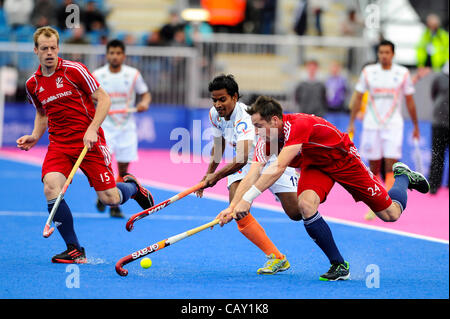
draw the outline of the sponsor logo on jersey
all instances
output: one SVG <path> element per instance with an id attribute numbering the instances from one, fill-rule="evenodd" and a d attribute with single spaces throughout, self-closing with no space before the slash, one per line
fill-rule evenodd
<path id="1" fill-rule="evenodd" d="M 48 103 L 58 99 L 62 97 L 69 96 L 73 93 L 69 90 L 70 91 L 67 91 L 60 93 L 51 96 L 46 99 L 45 99 L 41 102 L 43 106 L 44 105 Z"/>
<path id="2" fill-rule="evenodd" d="M 58 77 L 56 80 L 56 87 L 58 88 L 62 88 L 63 86 L 63 79 L 62 77 Z"/>
<path id="3" fill-rule="evenodd" d="M 236 126 L 236 130 L 238 134 L 242 133 L 246 134 L 251 131 L 250 130 L 249 128 L 247 131 L 248 126 L 246 122 L 238 122 Z"/>

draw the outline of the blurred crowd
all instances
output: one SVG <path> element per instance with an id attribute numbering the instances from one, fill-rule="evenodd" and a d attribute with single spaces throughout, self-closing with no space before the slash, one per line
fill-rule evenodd
<path id="1" fill-rule="evenodd" d="M 178 45 L 191 46 L 196 34 L 210 34 L 215 32 L 230 33 L 265 34 L 277 34 L 275 23 L 277 14 L 277 0 L 198 0 L 192 2 L 209 12 L 209 20 L 205 22 L 186 22 L 180 16 L 179 10 L 172 8 L 168 14 L 167 23 L 153 30 L 139 34 L 127 33 L 120 30 L 112 30 L 109 26 L 108 15 L 110 11 L 107 0 L 0 0 L 0 41 L 20 41 L 31 33 L 33 29 L 41 26 L 50 25 L 57 27 L 61 34 L 62 42 L 82 44 L 104 44 L 111 35 L 120 37 L 131 45 Z M 309 25 L 314 27 L 309 33 L 320 36 L 324 35 L 322 24 L 322 15 L 329 1 L 305 0 L 299 0 L 294 13 L 292 32 L 301 35 L 307 34 L 309 21 L 315 20 Z M 360 36 L 363 26 L 354 9 L 349 9 L 348 15 L 341 24 L 341 32 L 343 36 Z M 71 5 L 77 5 L 80 17 L 80 25 L 76 29 L 67 27 L 67 23 L 72 17 Z"/>
<path id="2" fill-rule="evenodd" d="M 193 46 L 197 36 L 209 36 L 216 32 L 235 33 L 276 34 L 277 0 L 204 0 L 188 1 L 189 5 L 200 6 L 209 12 L 209 20 L 201 22 L 185 21 L 177 8 L 170 9 L 165 23 L 155 29 L 140 34 L 113 30 L 108 23 L 108 15 L 110 11 L 107 0 L 0 0 L 0 41 L 30 42 L 35 29 L 41 26 L 52 25 L 58 29 L 62 43 L 75 44 L 104 44 L 113 37 L 120 39 L 127 45 L 164 46 Z M 430 13 L 426 21 L 426 30 L 420 39 L 417 39 L 417 71 L 414 76 L 414 82 L 418 81 L 432 71 L 439 72 L 448 59 L 448 48 L 449 44 L 448 31 L 444 29 L 438 16 Z M 326 100 L 329 110 L 339 110 L 346 107 L 343 101 L 348 85 L 345 75 L 359 73 L 360 69 L 355 69 L 354 62 L 356 53 L 354 48 L 349 48 L 345 61 L 332 61 L 328 77 L 321 82 L 315 75 L 320 67 L 320 61 L 308 61 L 304 64 L 309 78 L 305 82 L 319 83 L 326 88 L 325 95 L 320 96 L 320 100 Z M 332 0 L 298 0 L 293 11 L 292 32 L 298 35 L 325 35 L 322 23 L 323 14 L 329 9 Z M 346 37 L 361 37 L 364 29 L 363 19 L 354 8 L 348 8 L 338 27 L 340 35 Z M 73 25 L 75 12 L 79 17 L 79 25 Z M 296 98 L 304 99 L 299 88 Z M 316 85 L 306 92 L 316 92 Z M 380 40 L 384 37 L 380 33 Z"/>
<path id="3" fill-rule="evenodd" d="M 36 28 L 48 25 L 56 27 L 60 34 L 60 42 L 70 44 L 106 44 L 112 37 L 121 40 L 128 45 L 187 47 L 194 46 L 197 36 L 207 37 L 217 33 L 276 34 L 277 0 L 205 0 L 189 1 L 189 4 L 196 4 L 209 12 L 209 21 L 184 21 L 178 8 L 168 10 L 166 22 L 155 29 L 140 34 L 111 29 L 108 19 L 110 9 L 106 0 L 0 0 L 0 42 L 30 42 Z M 429 14 L 426 20 L 425 30 L 417 41 L 416 50 L 416 64 L 413 76 L 414 84 L 430 74 L 435 74 L 430 91 L 434 103 L 433 136 L 433 150 L 432 171 L 435 172 L 431 181 L 434 191 L 438 187 L 442 174 L 443 155 L 448 143 L 448 79 L 449 37 L 447 27 L 443 27 L 439 15 Z M 294 95 L 296 111 L 323 116 L 327 113 L 334 112 L 348 113 L 352 89 L 350 75 L 361 72 L 354 64 L 356 53 L 355 48 L 349 48 L 345 61 L 327 61 L 326 71 L 321 65 L 322 61 L 308 58 L 304 65 L 304 78 L 295 86 Z M 329 9 L 331 0 L 297 0 L 293 13 L 291 32 L 300 36 L 308 35 L 321 36 L 327 35 L 323 27 L 324 12 Z M 364 23 L 357 9 L 348 7 L 336 29 L 341 37 L 363 37 Z M 183 73 L 186 66 L 178 61 L 177 66 Z M 79 18 L 79 24 L 73 25 L 78 21 L 74 17 L 74 12 Z M 379 40 L 383 40 L 383 35 L 379 34 Z M 179 83 L 176 79 L 170 83 Z M 152 69 L 151 75 L 157 73 Z M 0 66 L 4 64 L 0 58 Z"/>

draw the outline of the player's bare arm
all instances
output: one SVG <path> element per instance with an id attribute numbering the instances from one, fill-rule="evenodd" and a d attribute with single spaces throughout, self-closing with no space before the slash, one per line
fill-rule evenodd
<path id="1" fill-rule="evenodd" d="M 205 188 L 214 186 L 218 181 L 238 171 L 244 167 L 247 163 L 248 159 L 248 155 L 252 147 L 252 140 L 245 140 L 241 141 L 238 141 L 236 147 L 236 155 L 230 163 L 226 165 L 221 169 L 215 173 L 215 170 L 220 162 L 217 158 L 212 162 L 216 163 L 214 170 L 206 175 L 203 180 L 206 184 Z M 223 154 L 224 149 L 222 149 Z"/>
<path id="2" fill-rule="evenodd" d="M 151 93 L 150 92 L 146 92 L 146 93 L 140 95 L 140 99 L 138 103 L 136 105 L 137 112 L 143 112 L 148 110 L 152 99 Z"/>
<path id="3" fill-rule="evenodd" d="M 21 137 L 16 141 L 17 147 L 23 150 L 27 151 L 30 149 L 38 142 L 45 132 L 47 128 L 48 118 L 43 111 L 36 110 L 36 114 L 34 123 L 34 127 L 33 131 L 30 135 L 26 135 Z"/>
<path id="4" fill-rule="evenodd" d="M 363 93 L 356 91 L 354 91 L 351 101 L 351 102 L 350 106 L 351 110 L 349 125 L 347 130 L 350 134 L 350 132 L 354 133 L 354 121 L 357 115 L 361 108 L 362 99 L 363 97 Z"/>
<path id="5" fill-rule="evenodd" d="M 221 169 L 213 174 L 215 175 L 211 177 L 211 183 L 216 183 L 220 180 L 240 170 L 247 164 L 248 160 L 248 155 L 252 147 L 252 140 L 244 140 L 242 141 L 238 141 L 236 147 L 236 155 L 229 164 L 226 165 Z"/>
<path id="6" fill-rule="evenodd" d="M 92 97 L 97 103 L 95 115 L 85 134 L 83 139 L 84 145 L 88 146 L 89 149 L 91 149 L 97 141 L 98 137 L 97 134 L 98 130 L 106 117 L 110 108 L 111 103 L 110 98 L 106 91 L 100 87 L 93 92 Z"/>
<path id="7" fill-rule="evenodd" d="M 414 126 L 413 137 L 417 139 L 421 138 L 420 137 L 420 134 L 417 117 L 415 101 L 414 100 L 413 95 L 406 95 L 405 98 L 406 102 L 406 106 L 410 115 L 412 121 Z"/>
<path id="8" fill-rule="evenodd" d="M 253 161 L 251 165 L 247 174 L 241 181 L 230 204 L 227 208 L 217 215 L 216 219 L 226 218 L 236 217 L 232 215 L 234 208 L 239 202 L 243 196 L 259 178 L 264 167 L 266 163 Z"/>
<path id="9" fill-rule="evenodd" d="M 214 173 L 220 163 L 225 149 L 225 145 L 226 141 L 223 137 L 214 137 L 213 140 L 213 145 L 211 151 L 211 155 L 210 160 L 206 174 L 204 176 L 201 181 L 205 181 L 208 177 Z M 203 195 L 203 190 L 205 189 L 201 189 L 195 192 L 195 193 L 197 197 L 202 197 Z"/>

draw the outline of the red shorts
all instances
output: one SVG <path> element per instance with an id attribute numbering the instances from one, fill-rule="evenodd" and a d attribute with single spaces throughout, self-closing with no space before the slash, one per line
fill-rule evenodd
<path id="1" fill-rule="evenodd" d="M 89 180 L 90 186 L 94 188 L 97 191 L 101 191 L 116 187 L 113 171 L 111 167 L 111 156 L 107 147 L 97 142 L 92 149 L 86 153 L 85 157 L 81 163 L 80 168 Z M 72 148 L 68 147 L 63 147 L 50 143 L 42 168 L 42 180 L 47 173 L 54 172 L 61 172 L 67 179 L 82 150 L 81 148 L 76 147 Z"/>
<path id="2" fill-rule="evenodd" d="M 327 167 L 317 166 L 307 166 L 301 168 L 300 177 L 298 184 L 297 196 L 306 190 L 312 190 L 316 192 L 320 198 L 321 203 L 325 201 L 327 196 L 336 181 L 347 190 L 353 197 L 356 202 L 362 201 L 375 212 L 381 211 L 387 208 L 391 205 L 392 201 L 385 188 L 378 178 L 372 174 L 365 164 L 361 160 L 358 155 L 350 153 L 342 161 L 338 161 Z"/>

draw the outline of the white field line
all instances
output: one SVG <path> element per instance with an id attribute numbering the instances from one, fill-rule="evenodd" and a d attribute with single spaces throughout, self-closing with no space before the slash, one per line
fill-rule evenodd
<path id="1" fill-rule="evenodd" d="M 402 231 L 387 228 L 378 226 L 368 225 L 361 223 L 346 220 L 333 217 L 329 217 L 323 216 L 325 220 L 333 223 L 392 234 L 445 244 L 449 244 L 448 240 Z M 186 187 L 145 179 L 140 179 L 143 185 L 152 185 L 150 187 L 173 192 L 180 192 L 186 189 Z M 211 220 L 211 217 L 199 216 L 171 215 L 171 217 L 164 215 L 152 215 L 152 218 L 162 219 L 185 220 L 198 220 L 207 221 Z M 34 157 L 29 160 L 21 158 L 18 159 L 11 155 L 0 152 L 0 159 L 5 159 L 32 165 L 37 166 L 42 166 Z M 0 211 L 0 216 L 12 216 L 16 215 L 25 216 L 48 216 L 48 212 L 16 212 Z M 284 211 L 280 207 L 269 204 L 254 202 L 253 206 L 279 213 L 284 214 Z M 205 192 L 202 197 L 223 202 L 228 204 L 228 195 L 213 194 Z M 82 218 L 102 218 L 102 216 L 109 218 L 108 214 L 102 215 L 99 213 L 73 213 L 75 217 Z M 267 222 L 292 222 L 287 218 L 259 218 L 259 220 Z M 76 174 L 83 174 L 79 169 Z M 195 196 L 193 193 L 187 196 Z"/>

